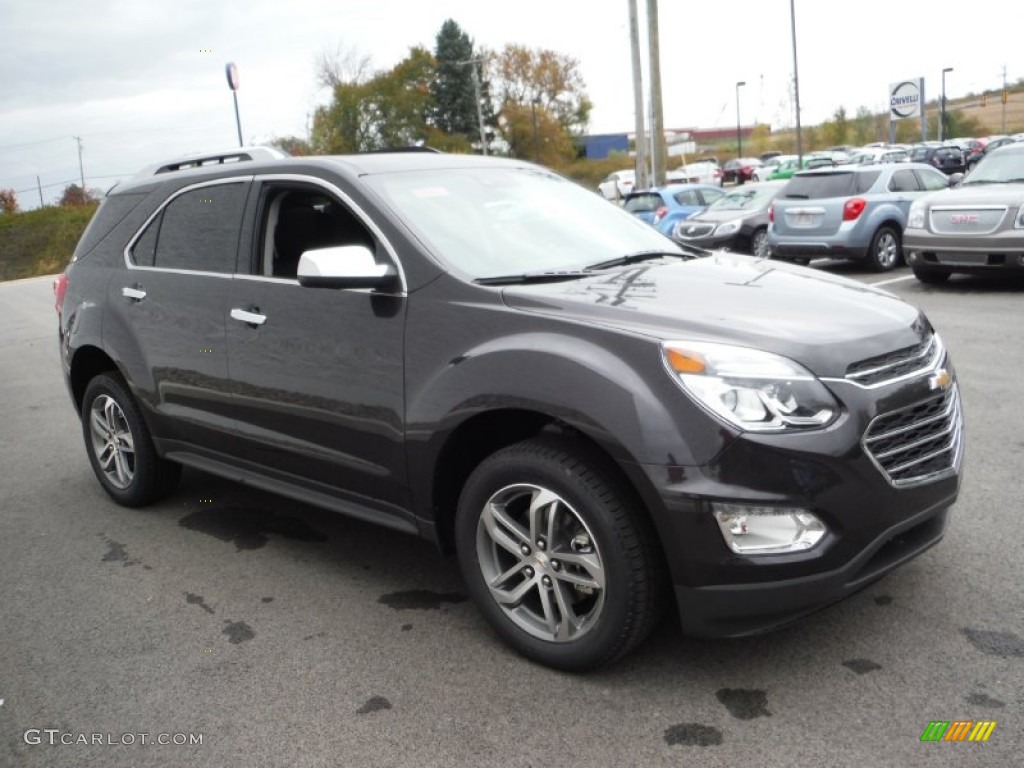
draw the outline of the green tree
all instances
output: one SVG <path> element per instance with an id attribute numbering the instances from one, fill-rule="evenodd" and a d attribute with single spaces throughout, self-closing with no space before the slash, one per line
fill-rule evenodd
<path id="1" fill-rule="evenodd" d="M 65 189 L 62 194 L 59 205 L 64 206 L 70 206 L 85 205 L 96 201 L 97 197 L 94 191 L 83 188 L 76 184 L 70 184 Z"/>
<path id="2" fill-rule="evenodd" d="M 845 145 L 849 142 L 849 138 L 851 126 L 844 107 L 840 106 L 836 110 L 831 120 L 822 124 L 821 129 L 821 137 L 825 144 L 829 146 Z"/>
<path id="3" fill-rule="evenodd" d="M 317 110 L 314 116 L 310 148 L 317 154 L 347 153 L 412 145 L 428 140 L 428 121 L 434 111 L 430 85 L 434 78 L 435 64 L 430 52 L 421 47 L 412 47 L 408 56 L 391 69 L 366 79 L 339 80 L 333 87 L 333 98 L 330 104 Z"/>
<path id="4" fill-rule="evenodd" d="M 864 145 L 875 140 L 875 116 L 865 105 L 858 108 L 851 125 L 851 133 L 852 143 L 858 146 Z"/>
<path id="5" fill-rule="evenodd" d="M 592 104 L 586 94 L 584 82 L 577 61 L 571 57 L 544 49 L 532 49 L 510 43 L 501 53 L 491 57 L 492 77 L 498 104 L 498 123 L 510 154 L 517 157 L 532 158 L 543 153 L 549 164 L 556 165 L 571 162 L 575 155 L 573 137 L 581 135 L 586 129 Z M 534 140 L 533 118 L 537 114 L 536 144 Z"/>
<path id="6" fill-rule="evenodd" d="M 269 141 L 269 145 L 277 148 L 291 156 L 305 156 L 314 153 L 308 140 L 293 136 L 275 137 Z"/>
<path id="7" fill-rule="evenodd" d="M 0 214 L 12 214 L 18 212 L 19 207 L 16 195 L 13 189 L 0 189 Z"/>
<path id="8" fill-rule="evenodd" d="M 473 42 L 454 20 L 448 19 L 443 24 L 436 37 L 434 56 L 436 64 L 435 77 L 429 87 L 434 100 L 433 123 L 442 133 L 464 136 L 471 142 L 479 142 L 480 138 L 476 79 L 479 75 L 480 108 L 485 124 L 494 127 L 494 117 L 490 97 L 490 84 L 484 76 L 484 53 L 475 50 Z"/>

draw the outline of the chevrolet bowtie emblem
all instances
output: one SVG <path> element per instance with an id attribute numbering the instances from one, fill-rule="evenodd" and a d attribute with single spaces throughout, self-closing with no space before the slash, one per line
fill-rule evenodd
<path id="1" fill-rule="evenodd" d="M 939 369 L 936 373 L 929 378 L 929 387 L 933 390 L 938 390 L 947 391 L 950 387 L 952 383 L 952 378 L 948 371 L 944 369 Z"/>

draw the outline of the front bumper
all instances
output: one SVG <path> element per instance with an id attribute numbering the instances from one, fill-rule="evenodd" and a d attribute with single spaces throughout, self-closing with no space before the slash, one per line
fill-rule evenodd
<path id="1" fill-rule="evenodd" d="M 945 532 L 949 509 L 958 495 L 962 463 L 962 438 L 958 408 L 956 448 L 948 471 L 924 482 L 899 485 L 891 482 L 864 448 L 863 437 L 874 417 L 900 411 L 932 396 L 928 375 L 907 382 L 869 389 L 847 382 L 827 381 L 845 407 L 839 419 L 827 429 L 795 435 L 741 435 L 710 464 L 700 467 L 642 465 L 647 481 L 655 487 L 659 500 L 650 507 L 664 545 L 684 633 L 700 636 L 731 637 L 752 634 L 783 625 L 846 597 L 936 544 Z M 726 544 L 710 509 L 712 502 L 798 507 L 810 510 L 827 525 L 828 533 L 813 549 L 792 554 L 751 556 L 734 553 Z"/>
<path id="2" fill-rule="evenodd" d="M 910 266 L 952 270 L 950 271 L 984 273 L 996 271 L 1009 271 L 1018 272 L 1024 270 L 1024 240 L 1019 231 L 1000 232 L 966 241 L 965 237 L 936 235 L 925 230 L 909 229 L 904 232 L 903 249 L 907 262 Z"/>

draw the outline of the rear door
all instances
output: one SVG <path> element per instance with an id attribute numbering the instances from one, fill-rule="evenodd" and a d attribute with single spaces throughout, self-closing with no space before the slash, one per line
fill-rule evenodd
<path id="1" fill-rule="evenodd" d="M 125 250 L 126 267 L 110 282 L 104 326 L 105 343 L 115 352 L 140 402 L 158 423 L 157 436 L 221 450 L 230 444 L 230 425 L 226 415 L 230 386 L 228 378 L 225 316 L 232 274 L 235 270 L 242 215 L 251 183 L 251 176 L 203 183 L 184 188 L 169 198 L 151 217 Z"/>

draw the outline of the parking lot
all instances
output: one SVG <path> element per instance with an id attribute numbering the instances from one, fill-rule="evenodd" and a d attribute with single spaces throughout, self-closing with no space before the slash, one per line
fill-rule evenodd
<path id="1" fill-rule="evenodd" d="M 456 564 L 419 540 L 189 470 L 170 499 L 142 511 L 118 507 L 100 489 L 87 462 L 80 431 L 61 377 L 50 279 L 0 284 L 5 331 L 0 340 L 3 492 L 0 501 L 0 766 L 489 766 L 832 765 L 851 766 L 1018 765 L 1024 742 L 1024 615 L 1020 539 L 1024 414 L 1018 400 L 1023 362 L 1024 282 L 957 276 L 941 287 L 920 285 L 906 267 L 878 276 L 849 263 L 824 261 L 813 265 L 894 292 L 926 311 L 954 358 L 963 397 L 967 437 L 963 487 L 944 542 L 860 593 L 786 629 L 739 641 L 684 639 L 673 617 L 629 657 L 602 672 L 573 676 L 530 664 L 501 644 L 466 598 Z M 933 721 L 997 721 L 987 743 L 920 742 L 924 729 Z"/>

